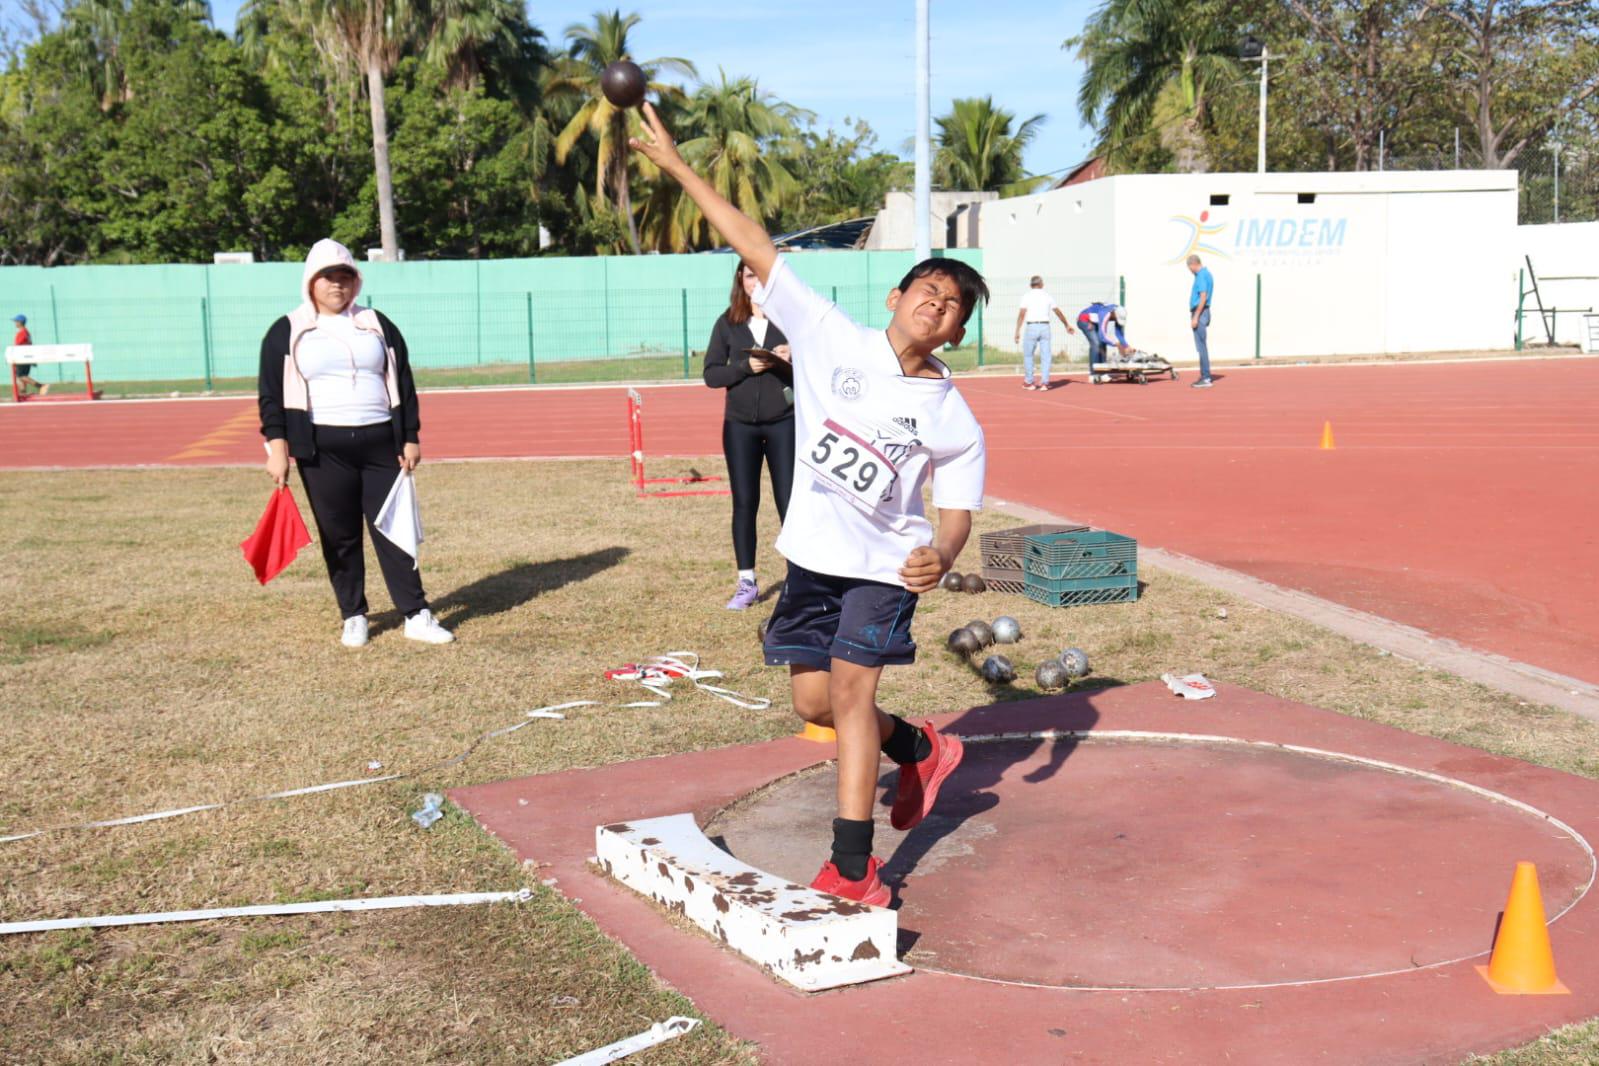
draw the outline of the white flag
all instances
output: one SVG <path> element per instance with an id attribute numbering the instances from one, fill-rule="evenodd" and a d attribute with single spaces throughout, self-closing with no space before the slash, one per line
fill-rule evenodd
<path id="1" fill-rule="evenodd" d="M 424 539 L 413 475 L 403 469 L 381 507 L 374 523 L 376 529 L 415 560 L 418 558 L 419 546 Z"/>

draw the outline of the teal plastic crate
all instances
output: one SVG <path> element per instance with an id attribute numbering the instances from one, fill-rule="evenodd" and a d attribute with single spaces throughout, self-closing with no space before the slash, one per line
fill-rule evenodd
<path id="1" fill-rule="evenodd" d="M 1094 578 L 1046 578 L 1030 572 L 1026 574 L 1023 592 L 1030 599 L 1051 606 L 1072 606 L 1132 602 L 1138 599 L 1138 580 L 1136 573 Z"/>
<path id="2" fill-rule="evenodd" d="M 1025 538 L 1023 568 L 1030 580 L 1034 576 L 1051 581 L 1066 579 L 1090 579 L 1137 576 L 1137 545 L 1134 539 L 1105 530 L 1086 530 L 1069 532 L 1031 535 Z"/>

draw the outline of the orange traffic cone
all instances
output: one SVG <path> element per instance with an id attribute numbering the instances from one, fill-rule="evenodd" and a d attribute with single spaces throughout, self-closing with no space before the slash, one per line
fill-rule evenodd
<path id="1" fill-rule="evenodd" d="M 1503 995 L 1563 995 L 1571 993 L 1557 978 L 1535 866 L 1532 862 L 1517 862 L 1508 899 L 1500 923 L 1489 964 L 1476 967 L 1495 991 Z"/>
<path id="2" fill-rule="evenodd" d="M 836 741 L 836 733 L 834 729 L 807 722 L 801 732 L 795 735 L 803 739 L 820 743 L 832 743 Z"/>
<path id="3" fill-rule="evenodd" d="M 1321 435 L 1320 446 L 1320 450 L 1335 450 L 1334 438 L 1330 421 L 1326 421 Z"/>

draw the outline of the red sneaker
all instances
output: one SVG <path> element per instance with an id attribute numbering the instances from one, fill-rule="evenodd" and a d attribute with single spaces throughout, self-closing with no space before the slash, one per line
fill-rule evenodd
<path id="1" fill-rule="evenodd" d="M 866 876 L 857 882 L 844 879 L 833 862 L 827 861 L 809 887 L 871 906 L 886 907 L 892 902 L 891 890 L 879 879 L 880 860 L 873 856 L 869 858 Z"/>
<path id="2" fill-rule="evenodd" d="M 929 720 L 923 729 L 932 746 L 932 752 L 925 760 L 900 766 L 896 798 L 891 811 L 891 825 L 898 830 L 908 830 L 919 824 L 935 804 L 940 786 L 960 763 L 963 757 L 964 747 L 958 737 L 938 734 Z"/>

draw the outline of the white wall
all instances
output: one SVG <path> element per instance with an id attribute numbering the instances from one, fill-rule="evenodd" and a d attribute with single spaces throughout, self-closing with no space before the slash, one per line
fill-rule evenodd
<path id="1" fill-rule="evenodd" d="M 884 207 L 878 213 L 864 243 L 866 250 L 911 250 L 914 246 L 915 207 L 912 194 L 901 191 L 891 191 L 886 195 Z M 978 192 L 940 191 L 932 193 L 930 204 L 930 244 L 933 249 L 946 248 L 949 216 L 963 205 L 997 200 L 999 193 L 990 191 Z"/>
<path id="2" fill-rule="evenodd" d="M 1077 311 L 1091 302 L 1119 299 L 1116 251 L 1116 199 L 1120 186 L 1114 181 L 1094 181 L 1056 191 L 980 204 L 978 226 L 984 273 L 993 297 L 984 315 L 984 343 L 1015 351 L 1014 333 L 1020 296 L 1036 273 L 1044 278 L 1045 287 L 1074 323 Z M 1088 346 L 1078 337 L 1067 337 L 1056 321 L 1051 344 L 1057 357 L 1064 351 L 1073 359 L 1085 359 Z"/>
<path id="3" fill-rule="evenodd" d="M 1539 288 L 1545 308 L 1561 308 L 1561 313 L 1554 316 L 1557 343 L 1579 344 L 1583 318 L 1580 313 L 1567 314 L 1564 309 L 1591 308 L 1599 312 L 1599 222 L 1587 222 L 1517 226 L 1517 267 L 1524 268 L 1525 264 L 1519 257 L 1528 256 L 1539 278 Z M 1544 325 L 1538 316 L 1536 298 L 1529 292 L 1524 302 L 1523 334 L 1527 343 L 1543 343 L 1546 339 Z"/>
<path id="4" fill-rule="evenodd" d="M 1048 279 L 1107 276 L 1111 285 L 1125 278 L 1129 339 L 1137 346 L 1183 362 L 1195 359 L 1187 312 L 1192 277 L 1183 262 L 1191 251 L 1201 256 L 1217 281 L 1209 350 L 1218 359 L 1252 358 L 1256 347 L 1256 278 L 1260 286 L 1260 350 L 1263 357 L 1509 348 L 1514 343 L 1516 175 L 1512 170 L 1366 173 L 1155 175 L 1118 176 L 982 206 L 980 220 L 985 274 L 1005 286 L 1036 271 Z M 1015 313 L 1014 296 L 998 291 L 986 336 L 1008 345 Z"/>

